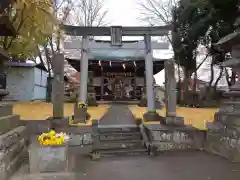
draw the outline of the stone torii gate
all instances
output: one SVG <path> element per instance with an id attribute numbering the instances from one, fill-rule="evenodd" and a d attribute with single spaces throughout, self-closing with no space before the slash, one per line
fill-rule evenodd
<path id="1" fill-rule="evenodd" d="M 74 36 L 82 36 L 82 45 L 80 67 L 81 74 L 80 79 L 80 92 L 79 101 L 87 102 L 88 67 L 88 55 L 89 51 L 88 42 L 88 36 L 111 36 L 111 46 L 122 46 L 122 36 L 144 36 L 145 48 L 145 66 L 146 70 L 145 77 L 146 75 L 147 105 L 147 111 L 144 116 L 144 120 L 146 121 L 159 119 L 159 115 L 156 113 L 155 104 L 154 90 L 153 85 L 154 81 L 153 72 L 153 59 L 151 43 L 151 36 L 164 36 L 168 35 L 170 30 L 171 30 L 171 26 L 147 27 L 123 27 L 119 26 L 105 27 L 87 27 L 75 26 L 63 25 L 62 28 L 67 35 Z M 166 123 L 168 124 L 172 124 L 176 118 L 176 95 L 175 91 L 176 85 L 173 69 L 175 64 L 170 60 L 165 63 L 166 79 L 166 95 L 167 114 Z M 84 121 L 86 116 L 87 112 L 83 112 L 79 108 L 76 113 L 76 111 L 73 113 L 78 116 L 76 122 Z M 81 117 L 79 115 L 82 114 Z"/>

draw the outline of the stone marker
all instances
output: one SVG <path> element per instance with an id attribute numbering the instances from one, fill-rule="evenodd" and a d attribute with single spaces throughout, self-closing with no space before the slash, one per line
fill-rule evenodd
<path id="1" fill-rule="evenodd" d="M 52 60 L 53 66 L 53 70 L 54 76 L 52 84 L 52 94 L 53 112 L 53 117 L 56 118 L 63 118 L 64 116 L 64 55 L 59 53 L 58 53 L 53 56 L 53 62 Z"/>
<path id="2" fill-rule="evenodd" d="M 166 60 L 164 64 L 165 68 L 165 96 L 166 114 L 166 119 L 165 121 L 167 125 L 184 125 L 184 118 L 182 117 L 176 117 L 176 107 L 177 103 L 176 92 L 176 83 L 175 76 L 174 61 L 171 59 L 167 60 Z"/>

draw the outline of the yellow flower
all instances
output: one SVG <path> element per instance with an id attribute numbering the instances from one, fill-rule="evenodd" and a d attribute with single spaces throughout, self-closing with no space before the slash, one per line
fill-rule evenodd
<path id="1" fill-rule="evenodd" d="M 46 145 L 44 146 L 51 145 L 59 145 L 63 144 L 65 140 L 63 135 L 57 136 L 55 131 L 52 130 L 48 133 L 42 133 L 38 138 L 39 144 L 42 145 Z"/>

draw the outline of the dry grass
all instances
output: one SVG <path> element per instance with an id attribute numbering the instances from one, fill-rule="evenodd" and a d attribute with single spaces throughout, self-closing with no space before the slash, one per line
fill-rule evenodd
<path id="1" fill-rule="evenodd" d="M 184 119 L 185 124 L 190 124 L 199 129 L 206 129 L 206 122 L 212 122 L 214 119 L 214 113 L 219 110 L 218 109 L 210 108 L 193 108 L 177 107 L 177 115 L 185 118 Z M 143 114 L 146 112 L 146 108 L 144 107 L 133 106 L 129 106 L 129 108 L 132 112 L 135 117 L 138 118 L 142 118 Z M 157 110 L 157 111 L 160 115 L 165 116 L 166 110 L 164 107 L 162 110 Z M 154 122 L 146 122 L 149 124 L 155 124 L 156 122 L 152 121 Z"/>
<path id="2" fill-rule="evenodd" d="M 44 120 L 48 117 L 52 116 L 52 105 L 51 103 L 37 102 L 29 102 L 27 103 L 15 104 L 13 109 L 14 113 L 14 114 L 18 114 L 20 115 L 22 120 Z M 91 116 L 91 119 L 99 119 L 105 114 L 109 107 L 108 105 L 100 105 L 97 107 L 90 107 L 88 108 L 88 112 Z M 64 105 L 64 116 L 70 116 L 73 114 L 74 104 L 72 103 L 67 103 L 65 104 Z"/>
<path id="3" fill-rule="evenodd" d="M 52 116 L 52 104 L 50 103 L 38 102 L 29 102 L 27 103 L 15 104 L 14 107 L 14 114 L 18 114 L 20 115 L 22 120 L 44 120 L 49 117 Z M 219 109 L 207 108 L 193 108 L 177 107 L 177 115 L 180 116 L 184 117 L 185 124 L 191 124 L 195 127 L 201 129 L 206 129 L 206 125 L 205 127 L 206 122 L 212 122 L 214 119 L 214 113 Z M 103 104 L 105 105 L 100 105 L 97 107 L 89 107 L 87 112 L 91 115 L 91 119 L 100 119 L 107 111 L 109 107 L 110 106 Z M 143 114 L 146 112 L 146 108 L 133 105 L 130 105 L 129 108 L 132 112 L 135 117 L 138 118 L 142 118 Z M 70 116 L 73 114 L 73 110 L 74 106 L 72 103 L 66 103 L 64 106 L 64 115 L 66 116 Z M 164 107 L 163 110 L 157 110 L 157 111 L 160 115 L 165 116 L 166 109 Z M 154 124 L 159 122 L 146 122 L 149 124 Z M 91 121 L 89 121 L 86 125 L 91 125 Z"/>

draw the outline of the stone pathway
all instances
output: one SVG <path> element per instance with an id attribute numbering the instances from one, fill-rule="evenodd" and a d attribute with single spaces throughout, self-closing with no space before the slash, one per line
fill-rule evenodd
<path id="1" fill-rule="evenodd" d="M 85 173 L 77 175 L 76 180 L 80 178 L 83 180 L 95 180 L 99 179 L 110 180 L 114 179 L 115 180 L 239 180 L 240 174 L 240 164 L 231 163 L 224 159 L 220 157 L 211 155 L 204 152 L 175 152 L 171 153 L 165 153 L 157 157 L 143 156 L 114 157 L 104 158 L 99 161 L 94 162 L 90 161 L 86 164 Z M 80 163 L 77 167 L 81 167 Z"/>
<path id="2" fill-rule="evenodd" d="M 100 123 L 100 125 L 118 125 L 131 124 L 135 124 L 135 119 L 132 113 L 129 109 L 127 105 L 117 104 L 113 104 L 108 110 L 105 115 L 101 118 Z"/>
<path id="3" fill-rule="evenodd" d="M 100 179 L 109 180 L 175 180 L 239 180 L 240 174 L 240 164 L 228 162 L 228 161 L 218 156 L 211 155 L 204 152 L 195 151 L 197 152 L 182 152 L 164 153 L 157 157 L 143 156 L 112 157 L 103 158 L 99 161 L 92 161 L 88 158 L 78 157 L 76 155 L 76 160 L 77 159 L 74 171 L 75 180 L 96 180 Z M 34 179 L 22 179 L 21 175 L 18 173 L 10 180 L 32 180 Z M 52 177 L 55 173 L 49 175 L 49 180 L 56 179 Z M 57 179 L 61 180 L 69 180 L 63 177 Z M 37 176 L 34 180 L 40 180 Z M 26 169 L 28 168 L 26 165 Z"/>

